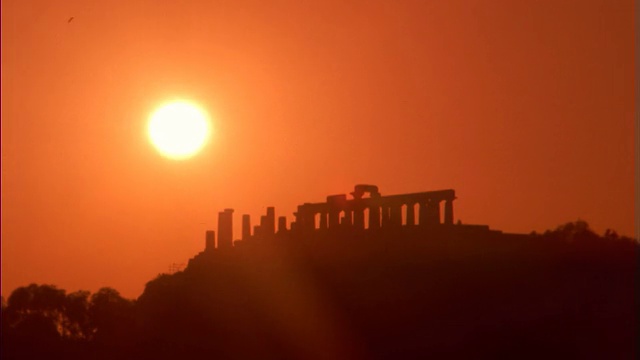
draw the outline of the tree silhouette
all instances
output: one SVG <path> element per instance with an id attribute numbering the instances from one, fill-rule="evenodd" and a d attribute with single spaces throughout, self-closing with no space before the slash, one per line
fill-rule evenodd
<path id="1" fill-rule="evenodd" d="M 6 351 L 4 344 L 11 344 L 11 350 L 33 356 L 39 356 L 39 354 L 51 351 L 55 351 L 60 347 L 65 300 L 65 291 L 50 285 L 42 285 L 32 284 L 16 289 L 9 297 L 7 307 L 3 314 L 3 324 L 6 320 L 5 330 L 3 336 L 7 335 L 7 342 L 3 341 L 3 356 L 12 353 Z"/>
<path id="2" fill-rule="evenodd" d="M 551 239 L 570 242 L 575 241 L 599 240 L 599 236 L 591 230 L 589 224 L 585 221 L 579 219 L 574 222 L 568 222 L 559 226 L 554 230 L 546 231 L 544 235 Z"/>
<path id="3" fill-rule="evenodd" d="M 90 292 L 81 290 L 67 295 L 65 300 L 65 307 L 64 336 L 75 339 L 83 339 L 88 340 L 92 338 L 95 329 L 91 326 L 91 322 L 89 316 L 89 300 Z"/>
<path id="4" fill-rule="evenodd" d="M 107 287 L 103 287 L 91 296 L 88 311 L 90 324 L 94 332 L 94 340 L 99 343 L 116 345 L 124 343 L 130 339 L 134 324 L 133 318 L 134 302 L 130 300 L 123 298 L 117 290 Z"/>
<path id="5" fill-rule="evenodd" d="M 28 324 L 36 323 L 43 328 L 48 327 L 58 330 L 61 326 L 61 322 L 64 311 L 65 301 L 65 291 L 58 289 L 54 286 L 50 285 L 40 285 L 32 284 L 26 287 L 20 287 L 13 292 L 8 299 L 7 316 L 12 326 L 20 326 L 24 322 Z M 50 326 L 45 326 L 46 321 L 50 323 Z"/>

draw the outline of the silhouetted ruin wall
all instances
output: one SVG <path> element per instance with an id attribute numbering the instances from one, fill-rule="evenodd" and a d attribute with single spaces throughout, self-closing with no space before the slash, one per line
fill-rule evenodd
<path id="1" fill-rule="evenodd" d="M 448 235 L 490 232 L 489 226 L 454 224 L 453 202 L 456 198 L 455 191 L 451 189 L 414 193 L 382 196 L 376 185 L 355 185 L 351 200 L 344 194 L 327 196 L 326 202 L 316 203 L 306 203 L 299 205 L 294 215 L 296 220 L 287 227 L 287 218 L 283 216 L 278 217 L 276 226 L 275 207 L 268 207 L 266 214 L 260 217 L 259 225 L 255 225 L 252 230 L 250 214 L 242 214 L 242 231 L 241 238 L 233 241 L 232 224 L 233 209 L 227 209 L 219 213 L 217 247 L 213 247 L 214 242 L 210 238 L 214 232 L 208 230 L 205 250 L 209 253 L 215 250 L 260 243 L 272 240 L 290 240 L 294 241 L 351 238 L 355 236 L 362 238 L 397 237 L 400 235 L 405 238 L 420 237 L 427 235 Z"/>

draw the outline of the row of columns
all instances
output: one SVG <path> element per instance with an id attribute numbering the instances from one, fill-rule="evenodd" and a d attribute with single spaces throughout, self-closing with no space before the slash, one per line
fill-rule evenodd
<path id="1" fill-rule="evenodd" d="M 352 226 L 358 229 L 365 229 L 365 210 L 369 208 L 369 229 L 375 229 L 402 226 L 402 206 L 407 206 L 406 219 L 406 226 L 428 226 L 440 224 L 440 203 L 444 201 L 444 225 L 453 225 L 453 201 L 456 197 L 435 200 L 431 198 L 425 202 L 417 202 L 412 199 L 394 199 L 391 203 L 373 206 L 361 203 L 358 201 L 347 206 L 345 195 L 328 197 L 327 204 L 307 204 L 300 206 L 296 214 L 296 221 L 290 225 L 293 230 L 316 230 L 315 216 L 320 213 L 319 229 L 331 229 L 343 226 Z M 211 250 L 215 248 L 229 248 L 233 246 L 233 209 L 226 209 L 218 214 L 218 234 L 217 245 L 215 239 L 215 232 L 210 230 L 206 232 L 206 250 Z M 242 240 L 247 240 L 253 237 L 268 237 L 276 235 L 275 207 L 268 207 L 266 215 L 260 217 L 260 225 L 253 227 L 253 236 L 251 232 L 250 215 L 242 215 Z M 283 233 L 287 231 L 286 217 L 282 216 L 278 218 L 278 233 Z M 418 220 L 416 224 L 415 204 L 419 204 L 419 212 Z M 344 213 L 343 218 L 339 216 Z"/>
<path id="2" fill-rule="evenodd" d="M 406 220 L 406 226 L 421 225 L 436 225 L 441 223 L 440 201 L 432 201 L 425 203 L 420 203 L 419 208 L 419 218 L 416 224 L 415 203 L 375 206 L 362 206 L 355 209 L 332 209 L 323 211 L 299 212 L 297 218 L 296 222 L 300 224 L 305 228 L 312 230 L 317 228 L 321 229 L 334 228 L 345 224 L 352 225 L 356 228 L 361 229 L 365 229 L 365 210 L 369 208 L 369 228 L 373 229 L 390 226 L 402 226 L 402 206 L 407 205 Z M 444 200 L 444 219 L 443 224 L 453 224 L 453 200 Z M 317 214 L 320 214 L 319 224 L 316 227 L 315 219 Z M 340 213 L 344 213 L 344 218 L 340 218 Z"/>

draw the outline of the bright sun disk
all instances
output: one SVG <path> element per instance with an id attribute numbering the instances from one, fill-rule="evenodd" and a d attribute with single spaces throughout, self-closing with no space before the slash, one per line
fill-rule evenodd
<path id="1" fill-rule="evenodd" d="M 191 157 L 200 151 L 206 143 L 210 135 L 210 122 L 206 111 L 194 104 L 186 101 L 175 101 L 162 106 L 152 113 L 149 119 L 148 128 L 148 135 L 151 142 L 162 155 L 169 158 L 179 160 Z"/>

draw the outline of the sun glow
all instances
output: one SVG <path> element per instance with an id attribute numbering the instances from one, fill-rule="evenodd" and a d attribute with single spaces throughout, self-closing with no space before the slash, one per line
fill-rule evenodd
<path id="1" fill-rule="evenodd" d="M 190 158 L 197 153 L 203 148 L 210 136 L 211 127 L 209 118 L 205 110 L 190 102 L 184 101 L 175 101 L 164 105 L 159 108 L 150 115 L 147 129 L 149 138 L 151 142 L 162 155 L 168 158 L 179 160 Z"/>

